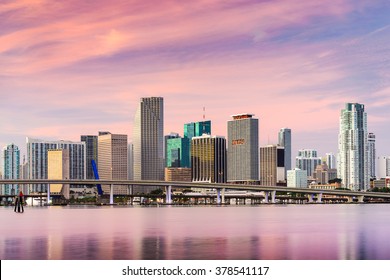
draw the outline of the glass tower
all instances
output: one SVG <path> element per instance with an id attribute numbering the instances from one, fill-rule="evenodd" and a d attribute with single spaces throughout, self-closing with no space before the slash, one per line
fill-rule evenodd
<path id="1" fill-rule="evenodd" d="M 10 144 L 3 148 L 3 160 L 4 158 L 3 166 L 4 170 L 3 171 L 3 179 L 19 179 L 20 177 L 20 152 L 18 146 L 14 145 L 15 144 Z M 2 194 L 5 195 L 15 195 L 19 193 L 19 186 L 15 184 L 6 184 Z"/>

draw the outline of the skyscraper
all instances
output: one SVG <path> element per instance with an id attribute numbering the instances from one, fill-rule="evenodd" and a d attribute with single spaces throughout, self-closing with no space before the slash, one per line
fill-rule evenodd
<path id="1" fill-rule="evenodd" d="M 298 155 L 296 158 L 296 168 L 307 171 L 307 176 L 310 177 L 312 176 L 314 171 L 315 171 L 317 165 L 320 165 L 322 160 L 321 159 L 317 154 L 317 151 L 312 149 L 303 149 L 298 151 Z"/>
<path id="2" fill-rule="evenodd" d="M 224 137 L 214 136 L 204 134 L 203 136 L 195 137 L 192 138 L 191 151 L 192 180 L 192 181 L 197 182 L 224 183 L 226 182 L 227 173 L 226 166 L 226 140 Z"/>
<path id="3" fill-rule="evenodd" d="M 190 140 L 187 138 L 172 138 L 167 140 L 166 166 L 169 167 L 190 167 Z"/>
<path id="4" fill-rule="evenodd" d="M 337 169 L 336 164 L 336 158 L 334 154 L 332 153 L 326 153 L 325 157 L 325 161 L 329 169 Z"/>
<path id="5" fill-rule="evenodd" d="M 284 147 L 277 145 L 268 145 L 264 147 L 260 147 L 260 179 L 261 185 L 266 186 L 275 186 L 279 183 L 285 183 L 286 178 L 285 173 L 284 158 L 285 160 L 284 151 Z"/>
<path id="6" fill-rule="evenodd" d="M 115 134 L 107 133 L 98 136 L 98 163 L 99 161 L 98 170 L 100 179 L 105 180 L 128 180 L 128 172 L 127 168 L 128 162 L 128 148 L 127 135 Z M 115 191 L 116 194 L 128 194 L 128 189 L 124 186 L 116 186 Z M 109 193 L 109 186 L 104 186 L 103 184 L 102 188 L 104 192 Z"/>
<path id="7" fill-rule="evenodd" d="M 48 150 L 53 149 L 67 149 L 69 152 L 69 163 L 70 179 L 77 179 L 81 180 L 86 178 L 86 146 L 85 142 L 57 141 L 50 141 L 34 139 L 28 137 L 26 138 L 27 146 L 27 156 L 29 179 L 48 179 Z M 34 192 L 47 192 L 47 184 L 36 184 L 31 186 L 31 190 Z"/>
<path id="8" fill-rule="evenodd" d="M 3 179 L 20 179 L 20 152 L 18 147 L 14 144 L 10 144 L 3 148 Z M 13 184 L 6 184 L 2 194 L 7 195 L 15 195 L 19 193 L 19 185 Z"/>
<path id="9" fill-rule="evenodd" d="M 86 146 L 86 179 L 95 179 L 92 166 L 92 161 L 93 159 L 98 166 L 98 159 L 97 161 L 98 153 L 98 136 L 94 135 L 82 135 L 81 138 L 81 142 L 85 142 Z"/>
<path id="10" fill-rule="evenodd" d="M 341 112 L 340 121 L 340 126 L 338 148 L 338 169 L 337 167 L 338 176 L 342 181 L 344 187 L 354 190 L 367 190 L 369 186 L 368 159 L 368 146 L 367 123 L 367 115 L 364 109 L 364 105 L 356 103 L 347 103 Z"/>
<path id="11" fill-rule="evenodd" d="M 382 156 L 378 157 L 378 170 L 377 179 L 380 179 L 385 178 L 390 176 L 390 156 Z"/>
<path id="12" fill-rule="evenodd" d="M 375 178 L 376 176 L 376 157 L 375 138 L 375 134 L 373 133 L 369 133 L 368 136 L 368 164 L 369 178 Z"/>
<path id="13" fill-rule="evenodd" d="M 52 150 L 48 150 L 48 179 L 69 179 L 70 174 L 69 151 L 65 149 L 54 149 Z M 60 193 L 65 199 L 69 199 L 70 191 L 69 184 L 50 184 L 50 193 L 59 195 Z"/>
<path id="14" fill-rule="evenodd" d="M 285 171 L 293 169 L 291 167 L 291 129 L 287 128 L 281 128 L 278 135 L 278 145 L 284 147 L 285 158 L 284 162 L 285 162 Z"/>
<path id="15" fill-rule="evenodd" d="M 253 118 L 254 114 L 240 114 L 232 116 L 233 120 L 228 121 L 228 149 L 227 154 L 228 162 L 227 166 L 228 168 L 227 181 L 230 183 L 259 183 L 259 140 L 258 119 Z"/>
<path id="16" fill-rule="evenodd" d="M 147 98 L 141 98 L 137 111 L 135 115 L 133 133 L 134 157 L 134 180 L 164 180 L 164 137 L 163 133 L 164 125 L 163 98 L 161 97 L 149 97 Z"/>
<path id="17" fill-rule="evenodd" d="M 201 135 L 206 134 L 211 135 L 211 121 L 209 120 L 205 121 L 195 122 L 188 123 L 184 125 L 184 138 L 188 138 L 190 140 L 194 137 L 203 136 Z"/>

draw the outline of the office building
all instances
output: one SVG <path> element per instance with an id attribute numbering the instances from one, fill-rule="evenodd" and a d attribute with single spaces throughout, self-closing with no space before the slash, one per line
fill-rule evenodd
<path id="1" fill-rule="evenodd" d="M 364 105 L 356 103 L 347 103 L 341 112 L 338 148 L 338 166 L 337 170 L 338 174 L 338 178 L 342 179 L 342 183 L 344 187 L 355 191 L 362 190 L 367 190 L 369 186 L 368 157 L 368 146 L 367 123 L 367 115 L 364 109 Z"/>
<path id="2" fill-rule="evenodd" d="M 228 164 L 227 163 L 228 170 L 227 179 L 228 183 L 240 183 L 259 184 L 259 126 L 258 119 L 253 118 L 254 114 L 240 114 L 232 116 L 233 120 L 228 121 L 228 148 L 227 152 Z"/>
<path id="3" fill-rule="evenodd" d="M 319 164 L 317 165 L 312 177 L 315 179 L 317 184 L 328 184 L 330 179 L 331 180 L 338 178 L 337 177 L 337 170 L 335 169 L 328 168 L 327 164 L 325 163 L 321 164 Z"/>
<path id="4" fill-rule="evenodd" d="M 202 134 L 206 134 L 211 135 L 211 121 L 209 120 L 205 121 L 195 122 L 184 124 L 184 138 L 187 138 L 191 140 L 194 137 L 198 137 L 204 135 Z"/>
<path id="5" fill-rule="evenodd" d="M 376 177 L 376 160 L 375 135 L 374 133 L 368 133 L 368 143 L 367 141 L 368 147 L 368 166 L 369 178 L 372 179 Z"/>
<path id="6" fill-rule="evenodd" d="M 20 179 L 20 151 L 18 147 L 14 144 L 10 144 L 3 148 L 3 179 Z M 2 189 L 1 194 L 6 195 L 14 195 L 18 194 L 21 189 L 18 184 L 6 184 Z"/>
<path id="7" fill-rule="evenodd" d="M 48 152 L 48 179 L 59 179 L 57 180 L 65 179 L 69 179 L 70 175 L 70 171 L 69 150 L 63 149 L 49 149 Z M 61 196 L 66 199 L 70 199 L 69 198 L 70 189 L 69 184 L 50 184 L 50 194 L 52 195 Z"/>
<path id="8" fill-rule="evenodd" d="M 286 172 L 292 169 L 291 164 L 291 144 L 291 129 L 287 128 L 281 128 L 278 134 L 278 145 L 284 147 L 285 159 L 285 168 Z"/>
<path id="9" fill-rule="evenodd" d="M 133 131 L 134 162 L 134 180 L 164 180 L 164 139 L 163 130 L 164 128 L 163 97 L 150 97 L 148 98 L 141 98 L 137 111 L 135 115 Z"/>
<path id="10" fill-rule="evenodd" d="M 98 167 L 99 176 L 101 180 L 128 180 L 128 167 L 127 169 L 128 161 L 128 144 L 127 135 L 106 133 L 98 136 L 98 160 L 99 164 Z M 128 194 L 128 186 L 115 186 L 114 194 Z M 108 193 L 110 192 L 110 186 L 102 185 L 103 192 Z"/>
<path id="11" fill-rule="evenodd" d="M 92 160 L 94 160 L 97 166 L 98 164 L 98 136 L 94 135 L 82 135 L 81 138 L 81 142 L 85 142 L 86 148 L 86 179 L 95 179 L 92 166 Z"/>
<path id="12" fill-rule="evenodd" d="M 261 185 L 266 186 L 274 186 L 282 184 L 285 184 L 286 180 L 285 173 L 284 158 L 285 160 L 284 151 L 284 147 L 276 145 L 269 145 L 264 147 L 260 147 L 260 181 Z"/>
<path id="13" fill-rule="evenodd" d="M 390 177 L 390 156 L 380 156 L 382 157 L 378 157 L 378 170 L 377 179 L 381 179 L 383 178 Z"/>
<path id="14" fill-rule="evenodd" d="M 57 141 L 51 141 L 35 139 L 27 137 L 26 139 L 27 145 L 27 152 L 28 174 L 29 179 L 48 179 L 48 150 L 65 149 L 69 151 L 69 169 L 70 175 L 69 179 L 82 180 L 86 178 L 86 146 L 85 142 Z M 47 184 L 36 184 L 29 187 L 32 192 L 47 192 Z M 72 185 L 69 187 L 80 187 L 77 185 Z"/>
<path id="15" fill-rule="evenodd" d="M 293 169 L 295 170 L 288 170 L 287 173 L 287 187 L 302 188 L 307 188 L 308 186 L 307 173 L 305 170 L 301 170 L 297 168 Z"/>
<path id="16" fill-rule="evenodd" d="M 329 169 L 337 169 L 336 160 L 336 156 L 332 153 L 326 153 L 325 157 L 325 161 Z"/>
<path id="17" fill-rule="evenodd" d="M 169 138 L 170 139 L 180 138 L 180 135 L 178 133 L 172 132 L 168 135 L 165 135 L 164 138 L 164 167 L 167 167 L 168 162 L 167 161 L 167 156 L 168 158 L 167 152 L 168 154 L 167 147 Z"/>
<path id="18" fill-rule="evenodd" d="M 166 157 L 166 165 L 168 168 L 173 167 L 185 167 L 189 168 L 191 166 L 190 151 L 190 139 L 186 138 L 172 138 L 167 140 Z"/>
<path id="19" fill-rule="evenodd" d="M 320 157 L 318 157 L 317 152 L 316 150 L 310 149 L 303 149 L 298 151 L 298 155 L 296 158 L 296 168 L 298 168 L 302 170 L 306 170 L 307 174 L 308 177 L 312 177 L 313 173 L 314 172 L 317 165 L 321 164 L 322 161 Z"/>
<path id="20" fill-rule="evenodd" d="M 165 181 L 184 182 L 191 182 L 192 180 L 192 175 L 191 168 L 173 167 L 167 168 L 169 167 L 165 168 Z"/>
<path id="21" fill-rule="evenodd" d="M 213 136 L 205 134 L 204 135 L 192 138 L 191 149 L 192 182 L 226 183 L 227 172 L 226 167 L 227 163 L 226 154 L 226 141 L 225 137 Z"/>
<path id="22" fill-rule="evenodd" d="M 128 171 L 128 180 L 134 180 L 134 173 L 133 167 L 134 169 L 134 164 L 133 153 L 134 153 L 133 149 L 133 145 L 134 144 L 130 143 L 128 145 L 128 167 L 127 165 Z"/>

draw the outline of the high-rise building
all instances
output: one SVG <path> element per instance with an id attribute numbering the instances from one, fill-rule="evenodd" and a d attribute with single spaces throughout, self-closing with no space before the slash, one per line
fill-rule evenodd
<path id="1" fill-rule="evenodd" d="M 191 149 L 192 181 L 197 182 L 222 183 L 226 183 L 227 174 L 226 165 L 226 141 L 225 137 L 213 136 L 205 134 L 204 135 L 192 138 Z"/>
<path id="2" fill-rule="evenodd" d="M 163 97 L 150 97 L 148 98 L 141 98 L 137 111 L 135 115 L 133 132 L 134 162 L 134 180 L 164 180 L 164 137 L 163 132 L 164 126 Z"/>
<path id="3" fill-rule="evenodd" d="M 172 132 L 168 135 L 165 135 L 164 138 L 164 167 L 166 167 L 168 166 L 168 162 L 167 157 L 168 159 L 168 153 L 169 153 L 167 149 L 169 139 L 173 139 L 180 138 L 179 134 L 174 132 Z"/>
<path id="4" fill-rule="evenodd" d="M 325 157 L 325 161 L 329 169 L 337 169 L 336 160 L 336 156 L 332 153 L 326 153 Z"/>
<path id="5" fill-rule="evenodd" d="M 322 161 L 320 157 L 318 157 L 317 152 L 316 150 L 310 149 L 303 149 L 298 151 L 298 155 L 296 158 L 296 168 L 307 171 L 307 175 L 308 177 L 312 177 L 313 173 L 314 172 L 317 165 L 321 164 Z"/>
<path id="6" fill-rule="evenodd" d="M 94 135 L 82 135 L 81 138 L 81 142 L 85 142 L 86 146 L 86 179 L 95 179 L 92 166 L 92 161 L 93 159 L 98 166 L 98 159 L 97 161 L 98 153 L 98 136 Z"/>
<path id="7" fill-rule="evenodd" d="M 264 147 L 260 147 L 260 179 L 261 185 L 266 186 L 275 186 L 279 184 L 285 183 L 286 179 L 285 174 L 284 158 L 285 160 L 284 151 L 284 147 L 276 145 L 269 145 Z"/>
<path id="8" fill-rule="evenodd" d="M 390 156 L 380 156 L 382 157 L 378 157 L 378 170 L 377 179 L 382 179 L 390 176 Z"/>
<path id="9" fill-rule="evenodd" d="M 53 149 L 65 149 L 69 151 L 69 161 L 70 179 L 75 179 L 82 180 L 86 178 L 86 146 L 85 142 L 57 141 L 52 141 L 33 139 L 28 137 L 26 138 L 27 146 L 27 160 L 29 168 L 29 179 L 48 179 L 48 150 Z M 47 192 L 47 184 L 36 184 L 29 187 L 34 192 Z M 77 185 L 70 187 L 78 187 Z"/>
<path id="10" fill-rule="evenodd" d="M 376 155 L 375 140 L 376 142 L 374 133 L 369 133 L 368 136 L 368 164 L 369 178 L 371 179 L 376 177 Z"/>
<path id="11" fill-rule="evenodd" d="M 191 165 L 190 152 L 190 140 L 187 138 L 172 138 L 167 140 L 166 159 L 166 165 L 168 168 L 173 167 L 190 167 Z"/>
<path id="12" fill-rule="evenodd" d="M 313 179 L 315 179 L 318 185 L 319 184 L 328 184 L 330 179 L 331 180 L 338 178 L 337 177 L 337 170 L 335 169 L 328 168 L 327 164 L 325 163 L 321 164 L 319 164 L 317 165 L 315 170 L 313 173 Z"/>
<path id="13" fill-rule="evenodd" d="M 259 138 L 258 119 L 253 118 L 254 114 L 241 114 L 232 116 L 233 120 L 228 121 L 228 149 L 227 154 L 228 162 L 227 166 L 228 168 L 227 181 L 230 183 L 252 183 L 256 184 L 259 183 Z"/>
<path id="14" fill-rule="evenodd" d="M 291 129 L 287 128 L 281 128 L 278 135 L 278 145 L 284 147 L 285 152 L 285 168 L 286 172 L 292 169 L 291 164 Z"/>
<path id="15" fill-rule="evenodd" d="M 69 150 L 64 149 L 52 149 L 48 151 L 48 179 L 69 179 L 70 173 Z M 62 195 L 65 199 L 69 199 L 70 195 L 70 189 L 69 184 L 50 184 L 50 195 Z"/>
<path id="16" fill-rule="evenodd" d="M 191 140 L 194 137 L 203 136 L 201 135 L 206 134 L 211 135 L 211 121 L 209 120 L 205 121 L 195 122 L 184 124 L 184 138 L 187 138 Z"/>
<path id="17" fill-rule="evenodd" d="M 3 179 L 20 179 L 20 152 L 18 147 L 14 144 L 10 144 L 3 148 Z M 21 189 L 19 191 L 19 185 L 15 184 L 6 184 L 3 189 L 2 195 L 14 195 L 18 194 Z"/>
<path id="18" fill-rule="evenodd" d="M 293 169 L 295 170 L 288 170 L 287 173 L 287 187 L 303 188 L 307 188 L 308 186 L 307 173 L 305 170 L 301 170 L 297 168 Z"/>
<path id="19" fill-rule="evenodd" d="M 361 190 L 367 190 L 369 186 L 368 157 L 368 151 L 367 118 L 367 114 L 364 110 L 364 105 L 356 103 L 347 103 L 341 112 L 340 121 L 340 126 L 338 148 L 338 166 L 337 170 L 339 179 L 342 179 L 342 183 L 345 187 L 356 191 Z"/>
<path id="20" fill-rule="evenodd" d="M 134 144 L 130 143 L 128 145 L 128 180 L 134 180 L 133 165 L 134 165 L 133 152 L 133 145 Z"/>
<path id="21" fill-rule="evenodd" d="M 98 161 L 99 163 L 98 168 L 99 176 L 101 180 L 128 180 L 128 172 L 127 168 L 128 160 L 128 146 L 127 135 L 106 133 L 98 136 Z M 125 186 L 115 186 L 114 194 L 128 194 L 128 188 Z M 110 186 L 103 185 L 102 188 L 104 192 L 109 193 L 110 189 Z"/>

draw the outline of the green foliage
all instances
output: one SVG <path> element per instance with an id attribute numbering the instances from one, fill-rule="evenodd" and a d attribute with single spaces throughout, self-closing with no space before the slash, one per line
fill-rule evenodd
<path id="1" fill-rule="evenodd" d="M 375 187 L 370 190 L 373 192 L 377 192 L 390 193 L 390 188 L 384 187 L 381 188 Z"/>
<path id="2" fill-rule="evenodd" d="M 333 179 L 332 179 L 327 182 L 330 184 L 337 183 L 341 184 L 342 180 L 343 179 L 337 178 Z"/>

